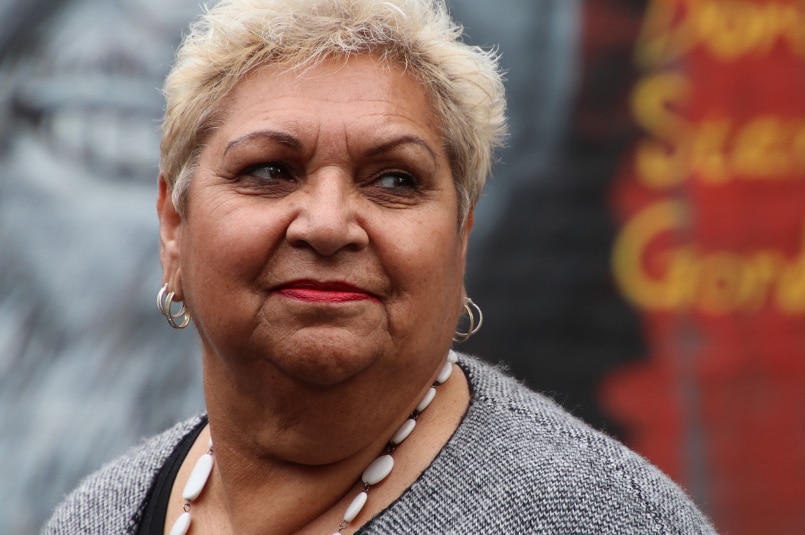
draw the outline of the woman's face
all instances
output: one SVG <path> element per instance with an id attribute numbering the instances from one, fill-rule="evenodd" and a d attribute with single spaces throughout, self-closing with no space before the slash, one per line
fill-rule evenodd
<path id="1" fill-rule="evenodd" d="M 359 381 L 376 382 L 378 392 L 391 382 L 414 382 L 418 392 L 445 357 L 462 303 L 464 269 L 468 230 L 457 229 L 457 197 L 440 130 L 421 84 L 400 69 L 383 65 L 369 57 L 356 57 L 344 62 L 324 63 L 301 76 L 266 67 L 240 82 L 223 106 L 223 119 L 204 147 L 188 192 L 186 217 L 182 219 L 174 212 L 163 183 L 160 204 L 164 266 L 167 279 L 184 299 L 202 338 L 204 354 L 246 383 L 251 375 L 320 388 Z"/>

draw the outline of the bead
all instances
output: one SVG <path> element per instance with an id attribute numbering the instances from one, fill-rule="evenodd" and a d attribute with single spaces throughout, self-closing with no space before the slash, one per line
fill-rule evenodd
<path id="1" fill-rule="evenodd" d="M 390 445 L 396 446 L 403 442 L 412 432 L 416 425 L 416 421 L 413 419 L 407 419 L 393 436 L 390 441 Z"/>
<path id="2" fill-rule="evenodd" d="M 359 514 L 366 503 L 368 496 L 366 492 L 360 492 L 353 500 L 347 509 L 344 515 L 343 520 L 348 523 L 355 519 Z"/>
<path id="3" fill-rule="evenodd" d="M 451 363 L 457 363 L 458 359 L 457 353 L 453 350 L 449 350 L 447 360 Z"/>
<path id="4" fill-rule="evenodd" d="M 448 380 L 452 373 L 453 366 L 451 362 L 447 361 L 444 365 L 438 376 L 436 377 L 435 382 L 440 385 Z"/>
<path id="5" fill-rule="evenodd" d="M 366 468 L 362 476 L 362 481 L 368 485 L 375 485 L 387 477 L 392 470 L 394 465 L 394 459 L 389 455 L 384 455 L 379 457 Z"/>
<path id="6" fill-rule="evenodd" d="M 208 453 L 204 453 L 197 461 L 189 477 L 182 494 L 183 499 L 190 501 L 195 500 L 203 490 L 206 484 L 213 467 L 213 457 Z"/>
<path id="7" fill-rule="evenodd" d="M 434 398 L 436 393 L 436 388 L 430 387 L 428 391 L 418 405 L 415 410 L 418 412 L 423 412 L 427 408 Z"/>
<path id="8" fill-rule="evenodd" d="M 184 512 L 176 521 L 171 528 L 170 535 L 186 535 L 189 529 L 191 520 L 189 512 Z"/>

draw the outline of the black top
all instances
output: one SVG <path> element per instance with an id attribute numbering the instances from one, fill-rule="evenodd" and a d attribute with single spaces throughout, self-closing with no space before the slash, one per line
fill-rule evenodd
<path id="1" fill-rule="evenodd" d="M 164 531 L 168 505 L 172 488 L 180 468 L 195 441 L 207 423 L 207 417 L 205 416 L 180 442 L 159 470 L 148 493 L 142 519 L 136 535 L 162 535 Z"/>

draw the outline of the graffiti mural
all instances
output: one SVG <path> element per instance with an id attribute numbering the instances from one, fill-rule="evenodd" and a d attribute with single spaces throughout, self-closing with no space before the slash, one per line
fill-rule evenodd
<path id="1" fill-rule="evenodd" d="M 4 3 L 1 11 L 0 60 L 0 368 L 0 416 L 3 430 L 0 447 L 0 533 L 34 533 L 60 497 L 82 476 L 145 436 L 202 407 L 199 366 L 191 337 L 168 332 L 153 311 L 160 275 L 154 194 L 161 108 L 160 81 L 167 69 L 182 27 L 195 12 L 195 1 L 173 6 L 159 1 L 15 1 Z"/>
<path id="2" fill-rule="evenodd" d="M 723 532 L 792 534 L 805 532 L 805 306 L 805 0 L 450 0 L 451 10 L 465 26 L 468 42 L 499 49 L 506 72 L 512 134 L 479 205 L 469 255 L 467 291 L 485 312 L 484 329 L 461 349 L 500 363 L 533 387 L 551 395 L 584 420 L 625 441 L 683 485 Z M 155 308 L 161 278 L 155 205 L 161 99 L 159 88 L 183 29 L 200 8 L 196 0 L 6 0 L 0 7 L 0 437 L 0 533 L 34 533 L 63 494 L 82 477 L 139 440 L 203 408 L 199 357 L 193 334 L 170 330 Z"/>

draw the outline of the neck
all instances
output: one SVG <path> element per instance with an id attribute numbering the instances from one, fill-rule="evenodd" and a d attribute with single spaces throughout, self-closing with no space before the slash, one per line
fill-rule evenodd
<path id="1" fill-rule="evenodd" d="M 332 533 L 337 530 L 346 509 L 357 494 L 362 491 L 361 473 L 385 448 L 390 438 L 417 405 L 421 396 L 417 396 L 370 441 L 346 455 L 331 460 L 327 450 L 336 450 L 337 435 L 317 444 L 324 451 L 316 454 L 306 453 L 293 460 L 274 454 L 272 448 L 261 448 L 260 434 L 234 433 L 223 414 L 210 413 L 210 423 L 215 443 L 215 465 L 212 477 L 204 493 L 193 506 L 194 533 Z M 367 505 L 361 513 L 342 533 L 349 533 L 395 500 L 433 460 L 458 426 L 469 402 L 469 391 L 463 375 L 455 365 L 451 379 L 441 386 L 430 407 L 418 417 L 415 432 L 393 452 L 394 470 L 388 478 L 371 489 Z M 197 442 L 199 452 L 191 452 L 185 464 L 191 464 L 206 449 L 207 439 L 204 433 Z M 300 462 L 299 458 L 328 459 L 318 463 Z M 181 473 L 177 481 L 184 481 Z M 429 385 L 419 393 L 424 394 Z"/>

